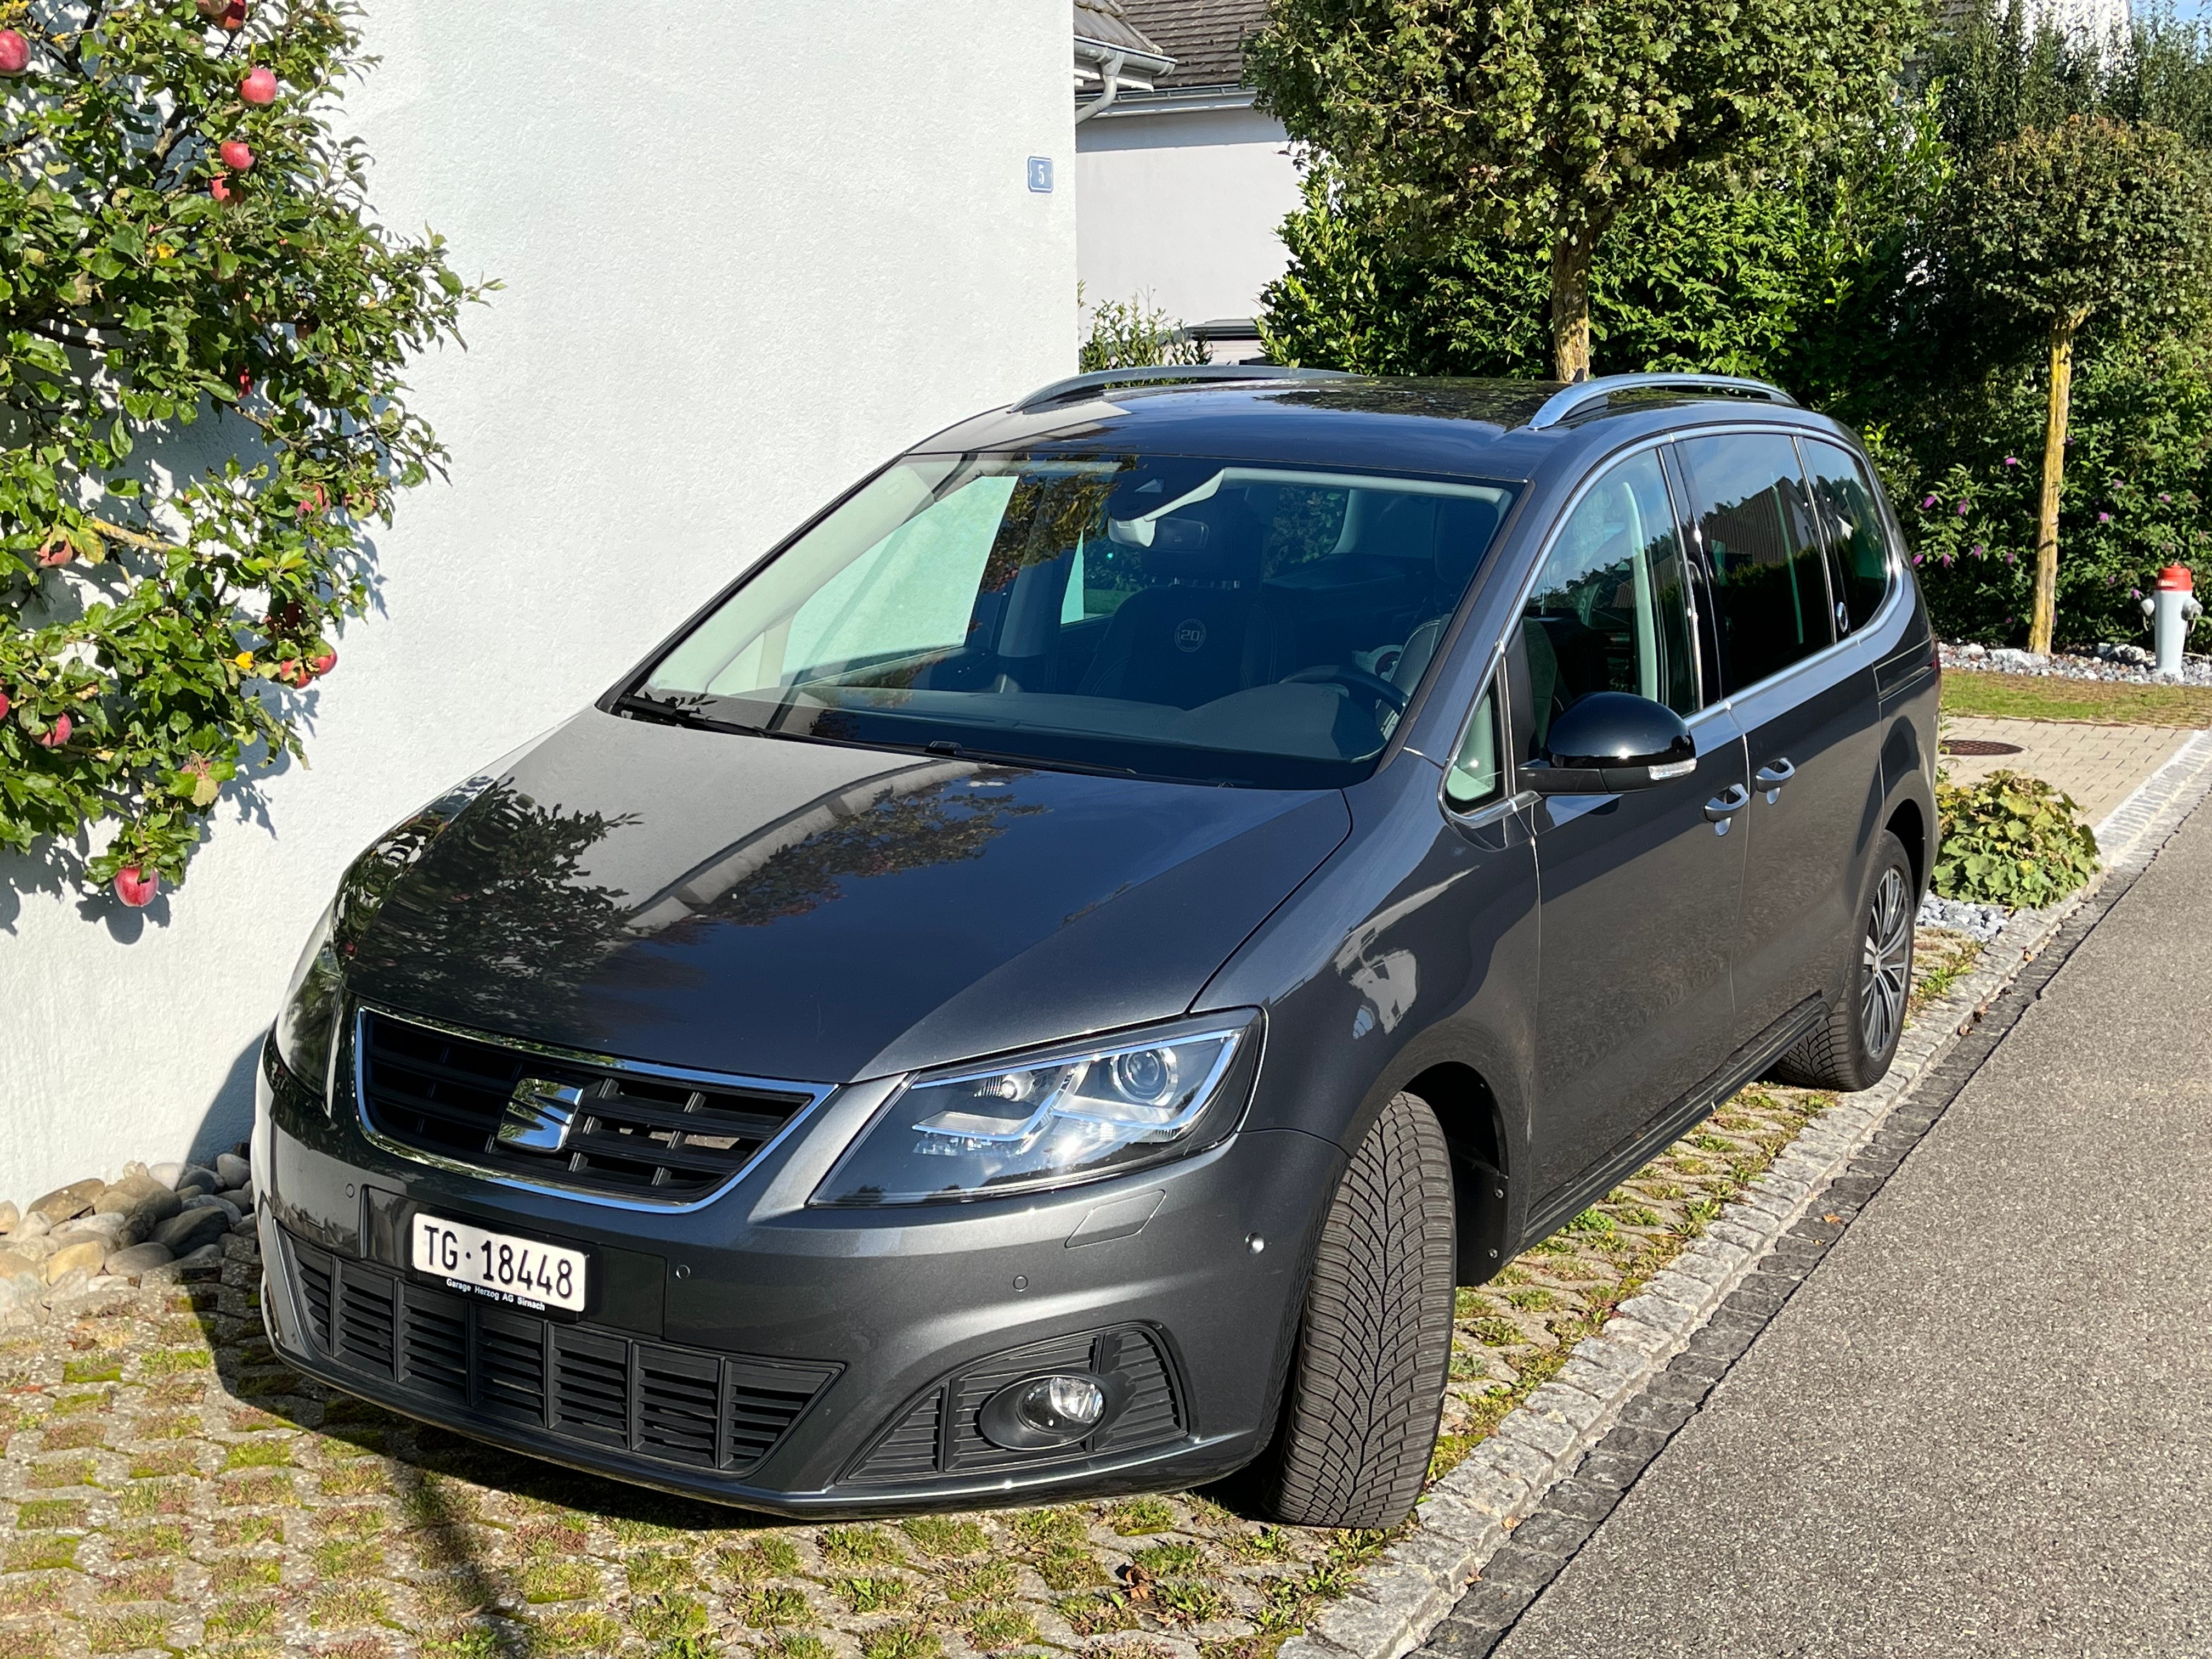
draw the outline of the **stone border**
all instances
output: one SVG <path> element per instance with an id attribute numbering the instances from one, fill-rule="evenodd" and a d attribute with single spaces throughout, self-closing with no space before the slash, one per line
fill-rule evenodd
<path id="1" fill-rule="evenodd" d="M 1279 1659 L 1400 1659 L 1425 1643 L 1517 1526 L 1571 1476 L 1618 1422 L 1638 1428 L 1626 1415 L 1782 1241 L 1804 1223 L 1812 1204 L 1848 1171 L 1916 1085 L 1977 1027 L 1994 1001 L 2044 951 L 2064 924 L 2092 905 L 2100 915 L 2212 788 L 2212 732 L 2198 732 L 2096 828 L 2106 869 L 2077 896 L 2047 910 L 2017 912 L 1947 995 L 1926 1007 L 1904 1036 L 1889 1073 L 1875 1088 L 1844 1097 L 1810 1124 L 1708 1229 L 1572 1352 L 1567 1364 L 1503 1419 L 1497 1431 L 1431 1488 L 1417 1510 L 1418 1531 L 1385 1553 L 1348 1595 L 1282 1646 Z M 1500 1635 L 1536 1590 L 1500 1583 L 1512 1613 L 1496 1628 Z M 1647 1462 L 1711 1384 L 1708 1380 L 1647 1447 Z"/>

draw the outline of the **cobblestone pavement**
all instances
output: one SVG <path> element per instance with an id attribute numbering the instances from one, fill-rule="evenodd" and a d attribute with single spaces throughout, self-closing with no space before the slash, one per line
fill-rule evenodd
<path id="1" fill-rule="evenodd" d="M 2098 823 L 2194 734 L 2187 728 L 1956 716 L 1945 720 L 1942 736 L 1946 745 L 1963 741 L 1991 741 L 2019 745 L 2021 753 L 1990 757 L 1945 753 L 1942 763 L 1952 782 L 1973 783 L 1997 770 L 2010 770 L 2042 779 L 2073 798 L 2087 823 Z"/>
<path id="2" fill-rule="evenodd" d="M 177 1268 L 185 1283 L 155 1287 L 100 1280 L 60 1298 L 45 1323 L 0 1330 L 0 1659 L 72 1659 L 85 1653 L 310 1654 L 339 1659 L 616 1651 L 683 1659 L 728 1651 L 771 1659 L 922 1659 L 1024 1650 L 1119 1659 L 1262 1659 L 1321 1604 L 1341 1595 L 1389 1537 L 1266 1528 L 1199 1494 L 844 1527 L 795 1526 L 659 1496 L 514 1456 L 325 1391 L 278 1364 L 259 1329 L 258 1260 L 249 1237 L 230 1236 L 222 1261 Z M 1674 1257 L 1829 1097 L 1767 1085 L 1747 1091 L 1560 1234 L 1522 1255 L 1486 1287 L 1462 1293 L 1438 1474 L 1472 1448 L 1620 1302 Z M 1973 959 L 1973 941 L 1924 929 L 1917 972 L 1928 993 Z"/>

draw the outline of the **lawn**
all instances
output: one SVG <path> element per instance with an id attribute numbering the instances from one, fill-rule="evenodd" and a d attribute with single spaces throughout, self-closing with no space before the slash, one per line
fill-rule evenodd
<path id="1" fill-rule="evenodd" d="M 1942 712 L 1954 715 L 2199 727 L 2212 726 L 2212 688 L 2091 681 L 1983 672 L 1953 672 L 1944 675 L 1942 690 Z"/>

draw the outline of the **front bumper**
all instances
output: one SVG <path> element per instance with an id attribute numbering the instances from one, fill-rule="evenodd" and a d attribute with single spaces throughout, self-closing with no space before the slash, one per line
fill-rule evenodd
<path id="1" fill-rule="evenodd" d="M 1296 1326 L 1310 1243 L 1342 1163 L 1334 1145 L 1293 1131 L 1243 1132 L 1198 1157 L 1116 1180 L 981 1203 L 863 1211 L 806 1209 L 804 1196 L 882 1097 L 863 1085 L 844 1091 L 711 1202 L 682 1213 L 501 1183 L 413 1160 L 368 1139 L 349 1098 L 325 1104 L 292 1079 L 268 1048 L 260 1071 L 256 1130 L 270 1336 L 290 1364 L 342 1390 L 535 1456 L 675 1492 L 786 1515 L 866 1514 L 1019 1502 L 1197 1483 L 1241 1467 L 1267 1444 Z M 592 1252 L 605 1288 L 579 1323 L 463 1300 L 404 1265 L 408 1224 L 416 1209 Z M 982 1391 L 1030 1369 L 1121 1353 L 1139 1367 L 1158 1359 L 1146 1432 L 1105 1433 L 1087 1446 L 1026 1459 L 983 1452 L 972 1425 Z M 710 1450 L 690 1449 L 647 1421 L 656 1387 L 688 1390 L 699 1410 L 720 1417 Z M 621 1398 L 596 1424 L 561 1410 L 555 1380 L 575 1366 L 593 1366 Z M 539 1395 L 512 1386 L 514 1352 L 543 1354 Z M 724 1426 L 750 1421 L 765 1454 L 733 1455 Z M 344 1289 L 360 1286 L 356 1316 L 391 1321 L 349 1341 Z M 761 1430 L 763 1400 L 789 1413 Z"/>

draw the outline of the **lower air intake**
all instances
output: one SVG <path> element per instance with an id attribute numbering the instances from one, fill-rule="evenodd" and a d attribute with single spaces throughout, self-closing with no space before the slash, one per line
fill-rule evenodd
<path id="1" fill-rule="evenodd" d="M 381 1267 L 323 1249 L 286 1234 L 287 1264 L 306 1305 L 313 1345 L 341 1367 L 386 1382 L 429 1419 L 460 1422 L 479 1416 L 669 1463 L 742 1475 L 763 1461 L 836 1374 L 836 1364 L 731 1355 L 650 1342 L 586 1325 L 556 1323 L 407 1279 Z"/>

